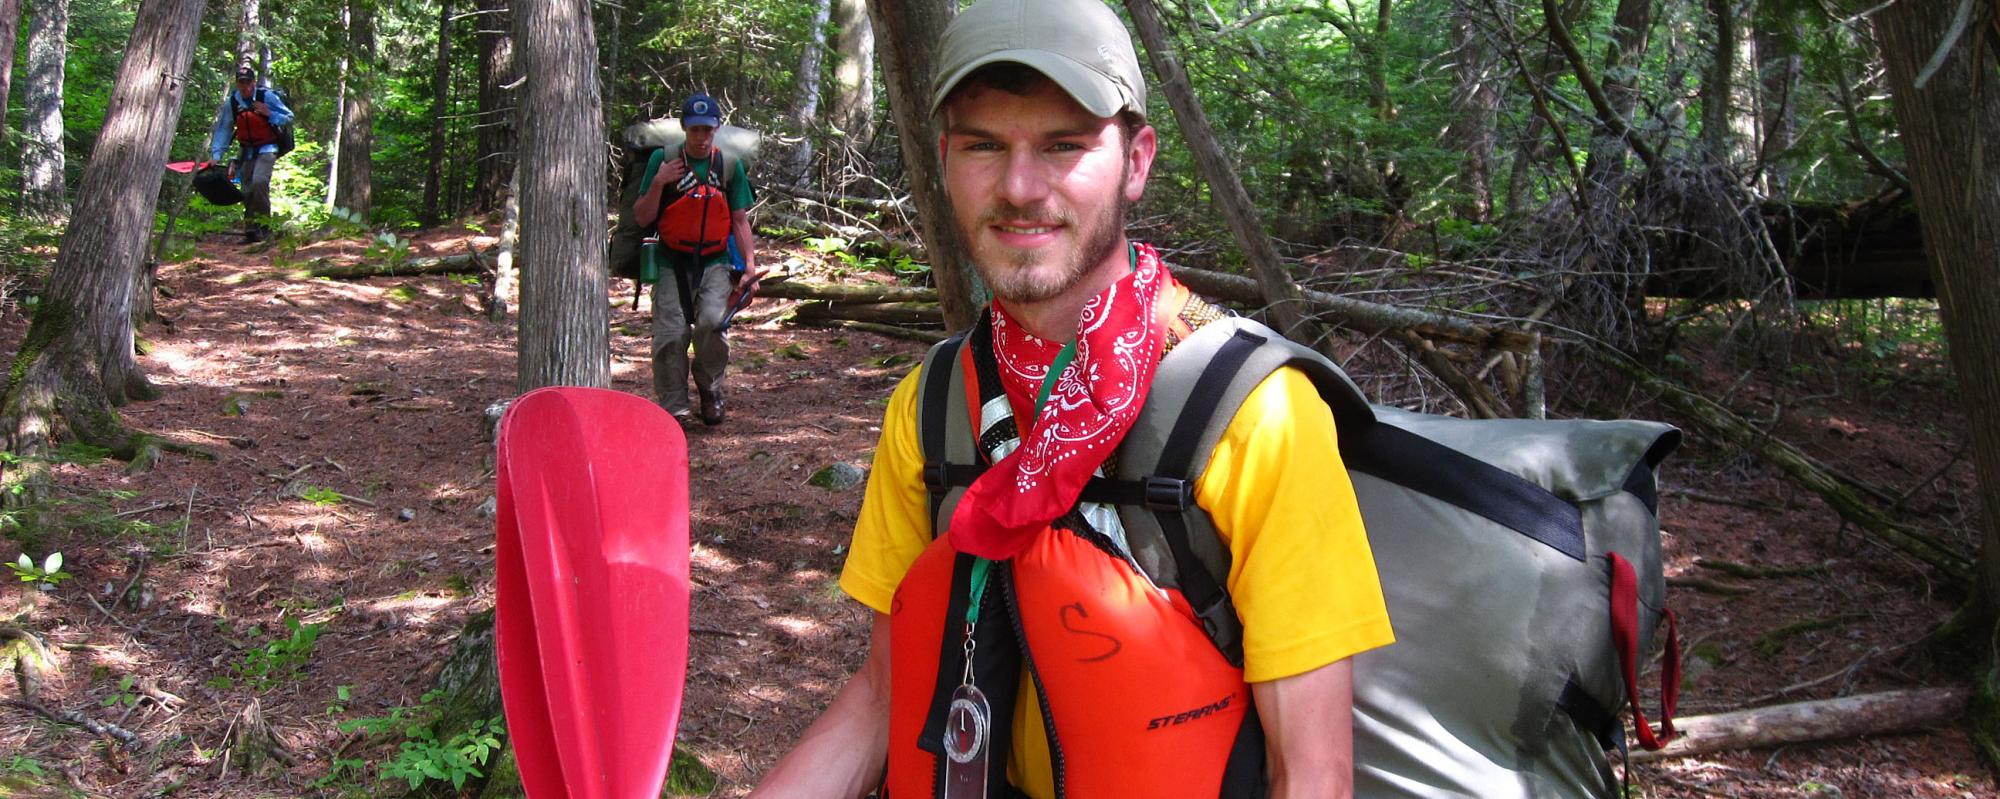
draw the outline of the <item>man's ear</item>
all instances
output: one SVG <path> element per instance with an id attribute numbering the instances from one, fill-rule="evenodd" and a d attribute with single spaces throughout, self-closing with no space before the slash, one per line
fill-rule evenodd
<path id="1" fill-rule="evenodd" d="M 1124 197 L 1131 202 L 1136 202 L 1141 199 L 1150 170 L 1157 151 L 1157 133 L 1151 125 L 1145 125 L 1134 133 L 1127 149 L 1128 167 L 1124 189 Z"/>

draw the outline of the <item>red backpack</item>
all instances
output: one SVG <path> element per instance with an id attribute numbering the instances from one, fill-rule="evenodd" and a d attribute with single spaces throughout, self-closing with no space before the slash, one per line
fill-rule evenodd
<path id="1" fill-rule="evenodd" d="M 675 252 L 703 256 L 716 254 L 726 250 L 731 230 L 731 218 L 724 183 L 735 176 L 729 171 L 735 166 L 724 158 L 721 150 L 717 148 L 712 151 L 707 177 L 694 179 L 694 184 L 661 210 L 657 224 L 660 243 Z"/>

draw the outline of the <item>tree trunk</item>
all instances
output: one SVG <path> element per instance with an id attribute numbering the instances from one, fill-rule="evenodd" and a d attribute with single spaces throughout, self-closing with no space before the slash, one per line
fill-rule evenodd
<path id="1" fill-rule="evenodd" d="M 122 458 L 138 458 L 146 441 L 125 429 L 111 406 L 156 395 L 134 359 L 131 313 L 134 272 L 145 255 L 166 159 L 185 96 L 186 83 L 205 0 L 143 0 L 108 100 L 105 121 L 81 180 L 76 212 L 93 223 L 67 227 L 46 290 L 14 363 L 12 380 L 0 405 L 0 431 L 7 433 L 7 450 L 21 455 L 40 450 L 59 440 L 74 439 L 109 448 Z"/>
<path id="2" fill-rule="evenodd" d="M 521 156 L 536 168 L 520 171 L 520 255 L 522 274 L 519 326 L 519 391 L 552 385 L 609 386 L 607 237 L 605 192 L 602 184 L 605 135 L 596 70 L 598 55 L 589 0 L 518 0 L 514 13 L 523 74 L 527 75 L 521 110 Z"/>
<path id="3" fill-rule="evenodd" d="M 449 212 L 444 206 L 443 186 L 445 178 L 445 165 L 447 158 L 448 99 L 450 87 L 451 23 L 452 0 L 440 0 L 435 67 L 432 83 L 431 128 L 427 151 L 427 170 L 423 205 L 420 211 L 420 223 L 426 227 L 435 226 Z"/>
<path id="4" fill-rule="evenodd" d="M 342 121 L 339 141 L 340 161 L 334 207 L 348 211 L 355 222 L 365 223 L 371 210 L 373 129 L 373 95 L 376 87 L 374 0 L 349 0 L 348 55 L 349 66 L 342 108 Z"/>
<path id="5" fill-rule="evenodd" d="M 1990 763 L 2000 763 L 2000 688 L 1995 682 L 1993 643 L 2000 637 L 2000 501 L 2000 417 L 1989 410 L 2000 406 L 2000 260 L 2000 214 L 2000 153 L 2000 96 L 1992 82 L 1995 49 L 1981 44 L 1982 26 L 1951 42 L 1953 14 L 1971 8 L 1970 1 L 1963 9 L 1956 3 L 1897 3 L 1876 14 L 1875 24 L 1909 166 L 1909 175 L 1938 283 L 1940 311 L 1970 430 L 1969 443 L 1979 479 L 1978 495 L 1984 510 L 1973 617 L 1982 623 L 1974 650 L 1983 655 L 1972 710 L 1973 734 Z M 1930 58 L 1942 48 L 1951 48 L 1940 62 Z"/>
<path id="6" fill-rule="evenodd" d="M 16 39 L 22 15 L 22 0 L 0 0 L 0 112 L 4 112 L 8 105 L 16 50 Z M 5 148 L 7 127 L 4 123 L 4 113 L 0 113 L 0 150 Z"/>
<path id="7" fill-rule="evenodd" d="M 511 305 L 518 308 L 520 283 L 516 254 L 520 228 L 520 173 L 517 169 L 513 174 L 506 191 L 503 221 L 495 263 L 493 301 L 488 308 L 489 321 L 499 322 L 504 320 Z"/>
<path id="8" fill-rule="evenodd" d="M 508 0 L 478 0 L 477 7 L 481 12 L 496 12 L 478 16 L 480 50 L 478 113 L 475 119 L 477 147 L 475 159 L 479 169 L 472 199 L 472 209 L 482 213 L 499 209 L 514 168 L 517 147 L 516 136 L 515 90 L 514 35 L 509 23 Z"/>
<path id="9" fill-rule="evenodd" d="M 815 9 L 812 24 L 804 43 L 795 79 L 795 92 L 792 108 L 792 121 L 800 136 L 800 144 L 791 152 L 783 172 L 795 183 L 806 184 L 814 153 L 813 139 L 817 129 L 822 73 L 821 65 L 826 47 L 825 34 L 830 13 L 831 0 L 812 0 Z"/>
<path id="10" fill-rule="evenodd" d="M 260 7 L 259 0 L 242 0 L 238 19 L 239 29 L 236 51 L 236 67 L 249 66 L 256 68 L 261 66 L 259 38 L 261 38 L 260 23 Z"/>
<path id="11" fill-rule="evenodd" d="M 58 219 L 68 215 L 69 209 L 66 193 L 63 96 L 69 0 L 34 0 L 29 6 L 27 25 L 27 83 L 24 93 L 25 116 L 22 145 L 23 175 L 22 209 L 24 213 L 46 219 Z"/>
<path id="12" fill-rule="evenodd" d="M 1500 110 L 1501 87 L 1500 62 L 1493 44 L 1484 34 L 1471 0 L 1455 0 L 1453 5 L 1452 30 L 1456 52 L 1454 91 L 1452 97 L 1453 121 L 1445 134 L 1447 148 L 1463 154 L 1459 175 L 1461 200 L 1456 212 L 1460 217 L 1477 222 L 1489 222 L 1493 215 L 1492 170 L 1498 141 L 1497 122 Z"/>
<path id="13" fill-rule="evenodd" d="M 1182 67 L 1168 45 L 1168 35 L 1153 0 L 1126 0 L 1126 5 L 1163 92 L 1168 99 L 1199 170 L 1210 187 L 1213 199 L 1244 251 L 1276 327 L 1294 341 L 1315 347 L 1321 338 L 1318 326 L 1310 321 L 1301 307 L 1299 287 L 1292 281 L 1271 240 L 1257 219 L 1255 209 L 1242 183 L 1240 170 L 1227 159 Z"/>
<path id="14" fill-rule="evenodd" d="M 1794 99 L 1804 75 L 1804 59 L 1799 48 L 1805 32 L 1804 27 L 1787 14 L 1773 20 L 1760 19 L 1756 32 L 1756 51 L 1759 56 L 1762 103 L 1759 127 L 1763 134 L 1757 158 L 1760 189 L 1767 196 L 1785 196 L 1792 182 L 1789 167 L 1783 157 L 1798 137 L 1797 107 Z"/>
<path id="15" fill-rule="evenodd" d="M 836 27 L 833 43 L 836 58 L 833 72 L 834 90 L 829 117 L 853 148 L 865 147 L 874 137 L 874 94 L 875 37 L 864 0 L 834 0 L 833 22 Z"/>
<path id="16" fill-rule="evenodd" d="M 1620 0 L 1614 15 L 1611 41 L 1607 44 L 1603 60 L 1604 92 L 1613 112 L 1618 118 L 1629 122 L 1640 98 L 1640 92 L 1634 84 L 1631 66 L 1643 63 L 1649 43 L 1654 0 Z M 1585 171 L 1587 184 L 1579 190 L 1595 192 L 1591 207 L 1600 207 L 1617 199 L 1617 187 L 1622 186 L 1629 149 L 1623 138 L 1607 128 L 1601 127 L 1593 134 Z"/>
<path id="17" fill-rule="evenodd" d="M 942 307 L 947 326 L 953 331 L 968 329 L 976 319 L 975 291 L 983 298 L 986 292 L 967 260 L 944 186 L 938 152 L 939 133 L 929 115 L 930 81 L 936 70 L 936 45 L 956 11 L 955 0 L 868 0 L 868 14 L 883 46 L 881 52 L 891 111 L 897 126 L 905 174 L 918 210 L 919 233 L 931 258 L 932 273 L 940 291 Z"/>
<path id="18" fill-rule="evenodd" d="M 1745 107 L 1741 94 L 1746 88 L 1740 74 L 1747 31 L 1738 0 L 1706 0 L 1712 24 L 1711 58 L 1702 80 L 1702 123 L 1701 140 L 1708 157 L 1718 164 L 1736 165 L 1739 161 L 1740 150 L 1748 141 L 1740 129 L 1739 116 L 1755 106 Z"/>

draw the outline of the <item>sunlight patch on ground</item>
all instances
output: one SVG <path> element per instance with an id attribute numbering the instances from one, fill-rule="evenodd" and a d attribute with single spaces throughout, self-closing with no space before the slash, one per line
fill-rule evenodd
<path id="1" fill-rule="evenodd" d="M 815 639 L 826 633 L 828 629 L 825 624 L 817 620 L 796 616 L 778 616 L 767 619 L 766 623 L 800 639 Z"/>
<path id="2" fill-rule="evenodd" d="M 725 575 L 734 573 L 740 569 L 741 565 L 734 560 L 705 545 L 697 543 L 692 546 L 690 556 L 690 562 L 692 566 L 697 566 L 708 572 Z"/>

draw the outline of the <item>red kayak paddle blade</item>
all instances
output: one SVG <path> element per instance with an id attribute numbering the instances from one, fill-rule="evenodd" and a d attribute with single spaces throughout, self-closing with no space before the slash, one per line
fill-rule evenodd
<path id="1" fill-rule="evenodd" d="M 180 173 L 190 173 L 205 165 L 192 161 L 183 161 L 179 162 L 170 162 L 165 165 L 168 170 Z"/>
<path id="2" fill-rule="evenodd" d="M 562 387 L 534 390 L 515 401 L 502 420 L 498 443 L 496 647 L 503 702 L 525 792 L 532 799 L 652 799 L 660 794 L 670 760 L 686 673 L 689 614 L 688 464 L 683 433 L 671 416 L 643 397 L 603 389 Z"/>

